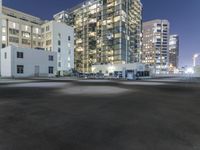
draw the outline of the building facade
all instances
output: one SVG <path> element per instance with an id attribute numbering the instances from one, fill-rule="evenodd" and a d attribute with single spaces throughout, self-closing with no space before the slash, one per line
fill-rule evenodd
<path id="1" fill-rule="evenodd" d="M 2 47 L 2 39 L 1 34 L 2 36 L 2 29 L 1 31 L 2 27 L 2 0 L 0 0 L 0 51 Z M 1 68 L 0 67 L 0 69 L 1 69 Z"/>
<path id="2" fill-rule="evenodd" d="M 21 48 L 13 46 L 9 46 L 1 49 L 1 76 L 4 77 L 41 77 L 39 76 L 51 77 L 56 75 L 57 67 L 57 53 L 55 52 L 50 52 L 42 50 L 38 50 L 29 48 Z"/>
<path id="3" fill-rule="evenodd" d="M 2 27 L 2 0 L 0 0 L 0 50 L 2 47 L 2 38 L 1 40 L 2 36 L 2 29 L 1 31 Z"/>
<path id="4" fill-rule="evenodd" d="M 200 65 L 198 65 L 194 67 L 194 74 L 196 77 L 200 77 Z"/>
<path id="5" fill-rule="evenodd" d="M 7 46 L 11 45 L 19 47 L 30 48 L 36 48 L 41 47 L 41 26 L 43 23 L 43 21 L 39 18 L 22 12 L 9 8 L 3 6 L 2 9 L 2 34 L 2 46 L 3 48 Z"/>
<path id="6" fill-rule="evenodd" d="M 138 62 L 140 61 L 141 47 L 141 32 L 142 10 L 142 5 L 140 0 L 88 0 L 69 10 L 59 13 L 54 16 L 55 20 L 59 21 L 63 21 L 70 25 L 74 27 L 75 31 L 75 67 L 77 71 L 84 72 L 92 72 L 92 65 L 99 64 L 122 64 Z"/>
<path id="7" fill-rule="evenodd" d="M 74 30 L 72 27 L 68 26 L 64 23 L 62 23 L 54 21 L 49 21 L 42 25 L 42 47 L 46 49 L 44 50 L 50 51 L 57 52 L 57 63 L 58 75 L 63 75 L 74 67 Z"/>
<path id="8" fill-rule="evenodd" d="M 145 64 L 138 63 L 134 63 L 132 64 L 118 64 L 110 65 L 112 64 L 108 65 L 93 65 L 92 68 L 92 72 L 95 73 L 102 73 L 107 76 L 109 76 L 109 74 L 114 74 L 114 72 L 121 72 L 127 70 L 129 70 L 134 71 L 135 75 L 137 72 L 143 72 L 147 70 Z"/>
<path id="9" fill-rule="evenodd" d="M 136 80 L 140 78 L 149 78 L 150 76 L 150 72 L 149 68 L 145 64 L 137 63 L 130 63 L 128 64 L 117 64 L 99 65 L 93 65 L 92 68 L 92 75 L 87 76 L 87 74 L 86 73 L 86 78 L 101 78 L 118 79 L 132 80 Z"/>
<path id="10" fill-rule="evenodd" d="M 168 73 L 169 57 L 169 41 L 170 25 L 168 21 L 166 20 L 151 20 L 153 21 L 144 22 L 143 25 L 143 37 L 142 56 L 142 62 L 151 66 L 152 69 L 155 74 L 164 74 Z"/>
<path id="11" fill-rule="evenodd" d="M 178 62 L 179 64 L 179 36 L 177 35 L 170 35 L 169 48 L 169 63 L 172 68 L 178 68 L 179 66 Z"/>
<path id="12" fill-rule="evenodd" d="M 10 46 L 14 46 L 22 48 L 31 48 L 40 49 L 44 50 L 58 53 L 57 60 L 58 60 L 57 65 L 59 75 L 64 75 L 64 72 L 71 70 L 74 66 L 74 32 L 73 28 L 65 24 L 54 21 L 44 21 L 37 17 L 9 8 L 3 6 L 1 16 L 0 22 L 1 27 L 0 42 L 1 47 L 4 48 Z"/>

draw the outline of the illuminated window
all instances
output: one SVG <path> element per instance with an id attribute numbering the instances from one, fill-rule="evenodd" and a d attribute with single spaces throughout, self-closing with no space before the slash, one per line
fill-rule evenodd
<path id="1" fill-rule="evenodd" d="M 28 26 L 25 26 L 25 31 L 28 31 Z"/>
<path id="2" fill-rule="evenodd" d="M 36 34 L 39 34 L 39 29 L 37 27 L 35 30 Z"/>
<path id="3" fill-rule="evenodd" d="M 6 33 L 6 28 L 3 27 L 2 29 L 2 33 Z"/>
<path id="4" fill-rule="evenodd" d="M 2 41 L 5 42 L 6 40 L 6 36 L 2 36 Z"/>

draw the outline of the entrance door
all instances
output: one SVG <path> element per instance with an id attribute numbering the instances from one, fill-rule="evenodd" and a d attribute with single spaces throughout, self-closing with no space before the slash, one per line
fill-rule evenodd
<path id="1" fill-rule="evenodd" d="M 40 67 L 39 66 L 35 66 L 35 77 L 39 77 L 40 71 Z"/>

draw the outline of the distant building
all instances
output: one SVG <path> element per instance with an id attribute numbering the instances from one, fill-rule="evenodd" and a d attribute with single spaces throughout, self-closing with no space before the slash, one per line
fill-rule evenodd
<path id="1" fill-rule="evenodd" d="M 64 23 L 53 21 L 49 21 L 42 25 L 42 46 L 45 50 L 50 51 L 57 52 L 57 62 L 58 74 L 62 76 L 63 75 L 68 71 L 74 68 L 74 28 L 67 25 Z"/>
<path id="2" fill-rule="evenodd" d="M 8 46 L 8 47 L 1 49 L 1 63 L 0 61 L 1 67 L 1 76 L 4 77 L 38 77 L 42 76 L 47 77 L 52 77 L 56 75 L 57 71 L 57 53 L 55 52 L 50 52 L 42 50 L 38 50 L 29 48 L 21 48 L 13 46 Z"/>
<path id="3" fill-rule="evenodd" d="M 169 57 L 169 37 L 170 25 L 168 21 L 166 20 L 151 20 L 153 21 L 144 22 L 143 25 L 143 38 L 142 57 L 142 62 L 151 66 L 151 67 L 154 71 L 153 72 L 157 74 L 164 74 L 168 73 Z"/>
<path id="4" fill-rule="evenodd" d="M 59 13 L 54 16 L 55 20 L 66 23 L 74 27 L 75 31 L 75 68 L 80 72 L 92 72 L 92 65 L 97 64 L 122 64 L 138 62 L 140 61 L 141 47 L 141 33 L 142 11 L 142 5 L 140 0 L 122 0 L 118 1 L 108 0 L 88 0 L 79 4 L 73 8 L 67 11 L 63 11 Z"/>
<path id="5" fill-rule="evenodd" d="M 169 65 L 175 68 L 178 68 L 179 64 L 178 65 L 179 59 L 179 36 L 177 35 L 170 35 L 169 48 Z"/>
<path id="6" fill-rule="evenodd" d="M 199 60 L 200 56 L 200 53 L 197 53 L 193 55 L 193 65 L 194 67 L 198 65 L 200 65 L 200 58 Z"/>

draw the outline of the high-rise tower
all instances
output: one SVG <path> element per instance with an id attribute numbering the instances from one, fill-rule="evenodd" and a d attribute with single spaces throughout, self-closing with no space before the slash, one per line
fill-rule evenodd
<path id="1" fill-rule="evenodd" d="M 84 2 L 69 10 L 59 13 L 54 16 L 55 20 L 59 21 L 63 21 L 70 25 L 74 27 L 75 31 L 75 67 L 77 71 L 84 72 L 91 72 L 91 66 L 95 64 L 120 64 L 131 63 L 140 61 L 141 47 L 141 32 L 142 10 L 142 5 L 140 0 L 89 0 Z"/>
<path id="2" fill-rule="evenodd" d="M 143 25 L 143 39 L 142 58 L 142 62 L 151 66 L 152 69 L 153 67 L 153 72 L 157 74 L 163 74 L 168 73 L 169 57 L 169 33 L 170 25 L 168 21 L 166 20 L 151 20 L 153 21 L 144 22 Z"/>
<path id="3" fill-rule="evenodd" d="M 177 35 L 170 35 L 169 48 L 169 64 L 175 68 L 178 68 L 179 56 L 179 36 Z"/>

